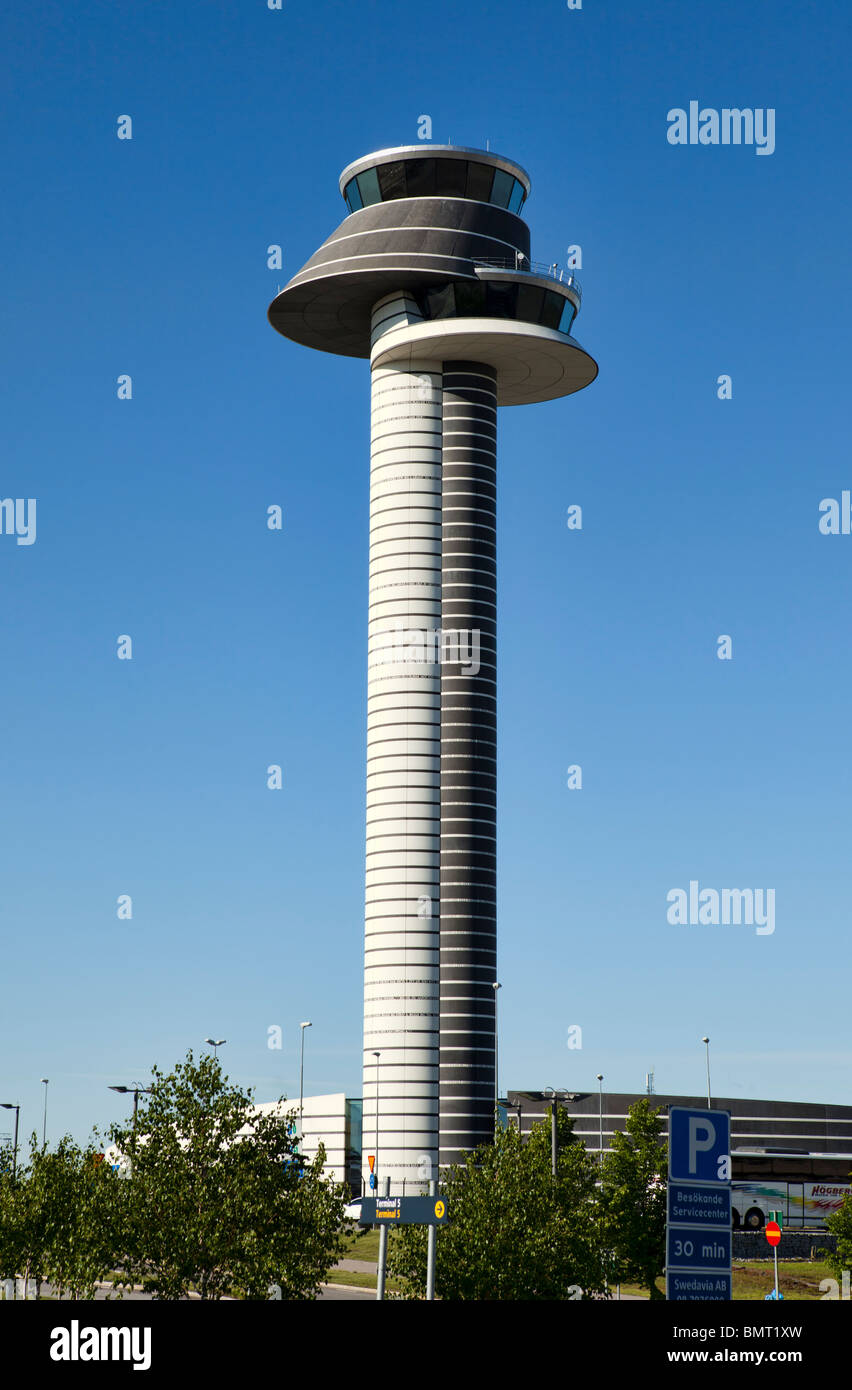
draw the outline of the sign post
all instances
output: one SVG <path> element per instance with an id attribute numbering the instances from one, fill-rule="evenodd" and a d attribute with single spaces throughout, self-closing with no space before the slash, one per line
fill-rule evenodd
<path id="1" fill-rule="evenodd" d="M 448 1223 L 447 1201 L 437 1196 L 437 1182 L 430 1179 L 428 1196 L 406 1197 L 389 1197 L 389 1178 L 384 1178 L 385 1196 L 378 1198 L 364 1198 L 361 1203 L 360 1220 L 362 1224 L 379 1225 L 380 1231 L 377 1288 L 377 1299 L 383 1300 L 384 1294 L 388 1227 L 394 1225 L 415 1224 L 428 1226 L 427 1255 L 427 1300 L 434 1301 L 436 1237 L 436 1227 Z"/>
<path id="2" fill-rule="evenodd" d="M 781 1212 L 770 1213 L 774 1219 L 767 1222 L 765 1228 L 766 1239 L 773 1249 L 774 1261 L 775 1285 L 774 1294 L 767 1295 L 768 1299 L 780 1300 L 781 1296 L 779 1292 L 778 1277 L 778 1257 L 777 1250 L 781 1237 Z"/>
<path id="3" fill-rule="evenodd" d="M 667 1198 L 667 1227 L 666 1296 L 669 1301 L 731 1300 L 731 1251 L 730 1114 L 725 1111 L 669 1107 L 669 1176 Z"/>
<path id="4" fill-rule="evenodd" d="M 434 1301 L 437 1222 L 430 1222 L 427 1232 L 427 1280 L 426 1297 L 427 1301 Z M 437 1183 L 434 1179 L 429 1182 L 429 1196 L 434 1208 L 437 1204 L 436 1200 L 437 1194 Z"/>
<path id="5" fill-rule="evenodd" d="M 384 1301 L 384 1293 L 386 1266 L 388 1225 L 384 1222 L 380 1225 L 379 1240 L 379 1250 L 377 1272 L 377 1301 Z M 390 1178 L 386 1177 L 383 1183 L 385 1198 L 387 1198 L 390 1190 Z M 375 1183 L 375 1175 L 371 1173 L 371 1177 Z M 362 1217 L 364 1213 L 364 1206 L 362 1202 Z"/>

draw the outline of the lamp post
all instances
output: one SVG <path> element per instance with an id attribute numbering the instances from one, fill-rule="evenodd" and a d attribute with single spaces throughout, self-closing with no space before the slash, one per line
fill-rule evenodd
<path id="1" fill-rule="evenodd" d="M 704 1036 L 701 1041 L 705 1044 L 706 1054 L 707 1091 L 707 1104 L 709 1110 L 711 1107 L 711 1090 L 710 1073 L 709 1050 L 709 1037 Z"/>
<path id="2" fill-rule="evenodd" d="M 596 1078 L 599 1082 L 599 1164 L 602 1165 L 603 1161 L 603 1125 L 602 1120 L 603 1116 L 602 1101 L 602 1086 L 603 1074 L 597 1074 Z"/>
<path id="3" fill-rule="evenodd" d="M 372 1174 L 375 1178 L 375 1189 L 378 1195 L 378 1060 L 382 1052 L 374 1052 L 375 1064 L 375 1165 Z"/>
<path id="4" fill-rule="evenodd" d="M 134 1098 L 132 1128 L 135 1135 L 137 1121 L 138 1101 L 139 1095 L 143 1093 L 150 1094 L 152 1089 L 138 1084 L 134 1086 L 129 1087 L 121 1085 L 110 1085 L 109 1089 L 121 1094 L 133 1094 Z"/>
<path id="5" fill-rule="evenodd" d="M 498 1025 L 498 992 L 501 987 L 500 982 L 493 982 L 495 1007 L 494 1022 L 494 1053 L 495 1075 L 494 1112 L 494 1130 L 496 1138 L 498 1126 L 499 1088 L 499 1073 L 498 1064 L 499 1060 Z"/>
<path id="6" fill-rule="evenodd" d="M 551 1114 L 551 1156 L 552 1178 L 555 1185 L 557 1177 L 558 1143 L 557 1116 L 557 1090 L 551 1086 L 545 1088 L 545 1092 L 549 1091 L 552 1093 Z"/>
<path id="7" fill-rule="evenodd" d="M 20 1105 L 11 1103 L 0 1103 L 0 1108 L 10 1109 L 15 1111 L 15 1124 L 13 1154 L 13 1182 L 16 1181 L 17 1153 L 18 1145 L 19 1121 Z"/>
<path id="8" fill-rule="evenodd" d="M 41 1078 L 41 1082 L 44 1086 L 44 1102 L 43 1125 L 43 1148 L 46 1148 L 46 1129 L 47 1107 L 47 1090 L 49 1082 L 49 1078 Z"/>
<path id="9" fill-rule="evenodd" d="M 303 1115 L 303 1090 L 305 1030 L 313 1025 L 310 1021 L 305 1021 L 300 1023 L 301 1036 L 300 1057 L 300 1099 L 299 1103 L 300 1145 L 300 1152 L 302 1145 Z"/>
<path id="10" fill-rule="evenodd" d="M 225 1039 L 215 1040 L 210 1037 L 203 1040 L 205 1043 L 213 1047 L 214 1051 L 214 1057 L 218 1058 L 218 1046 L 224 1045 L 227 1040 Z"/>

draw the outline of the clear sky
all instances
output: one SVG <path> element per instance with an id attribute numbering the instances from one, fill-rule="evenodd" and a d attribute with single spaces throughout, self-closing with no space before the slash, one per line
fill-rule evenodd
<path id="1" fill-rule="evenodd" d="M 266 323 L 268 301 L 345 216 L 337 174 L 370 150 L 417 141 L 418 116 L 431 115 L 434 141 L 492 148 L 529 170 L 533 258 L 564 263 L 568 245 L 581 245 L 584 300 L 574 334 L 600 363 L 600 378 L 577 397 L 500 412 L 499 1080 L 514 1087 L 638 1089 L 653 1066 L 659 1091 L 701 1092 L 707 1032 L 716 1094 L 852 1103 L 849 967 L 851 536 L 820 534 L 820 501 L 849 489 L 848 0 L 587 1 L 376 3 L 148 0 L 143 5 L 14 3 L 4 8 L 3 443 L 0 497 L 38 500 L 35 543 L 0 534 L 0 857 L 0 1100 L 22 1104 L 22 1132 L 41 1127 L 42 1076 L 50 1077 L 48 1137 L 86 1133 L 128 1113 L 107 1085 L 140 1081 L 217 1035 L 229 1075 L 265 1100 L 298 1092 L 298 1021 L 308 1019 L 305 1092 L 360 1091 L 363 899 L 369 402 L 369 365 L 289 344 Z M 702 888 L 774 889 L 776 928 L 670 924 L 666 894 L 693 881 Z M 775 111 L 775 147 L 670 144 L 667 114 L 700 105 Z M 283 271 L 267 268 L 267 246 L 282 244 Z M 266 788 L 269 764 L 282 765 L 283 790 Z M 565 525 L 570 505 L 583 506 L 583 531 Z M 583 790 L 567 789 L 569 765 L 582 765 Z M 283 530 L 266 529 L 271 504 L 283 507 Z M 132 375 L 132 401 L 116 398 L 122 373 Z M 132 116 L 132 140 L 117 139 L 119 116 Z M 132 636 L 132 661 L 115 655 L 122 634 Z M 732 399 L 717 398 L 719 375 L 731 375 Z M 717 659 L 720 635 L 732 638 L 732 660 Z M 116 916 L 122 894 L 132 896 L 132 920 Z"/>

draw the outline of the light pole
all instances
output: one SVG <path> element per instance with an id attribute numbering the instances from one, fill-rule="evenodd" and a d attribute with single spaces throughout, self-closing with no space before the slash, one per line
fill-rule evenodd
<path id="1" fill-rule="evenodd" d="M 15 1125 L 13 1155 L 13 1182 L 16 1181 L 17 1152 L 18 1146 L 19 1120 L 20 1106 L 12 1103 L 0 1103 L 0 1108 L 15 1110 Z"/>
<path id="2" fill-rule="evenodd" d="M 300 1059 L 300 1100 L 299 1104 L 300 1142 L 300 1153 L 302 1146 L 303 1114 L 303 1090 L 305 1030 L 313 1025 L 310 1021 L 305 1021 L 300 1023 L 301 1036 Z"/>
<path id="3" fill-rule="evenodd" d="M 138 1098 L 141 1093 L 151 1094 L 151 1088 L 145 1087 L 137 1084 L 134 1086 L 129 1087 L 121 1085 L 110 1085 L 109 1089 L 121 1094 L 133 1094 L 134 1098 L 132 1127 L 134 1136 L 135 1135 L 137 1119 L 138 1103 Z"/>
<path id="4" fill-rule="evenodd" d="M 496 1138 L 498 1126 L 499 1088 L 499 1073 L 498 1064 L 499 1060 L 498 1025 L 498 992 L 501 987 L 500 982 L 493 982 L 495 1007 L 494 1020 L 494 1048 L 495 1070 L 494 1117 L 494 1130 Z"/>
<path id="5" fill-rule="evenodd" d="M 375 1192 L 378 1196 L 378 1060 L 382 1052 L 374 1052 L 375 1064 L 375 1165 L 371 1175 L 375 1177 Z"/>
<path id="6" fill-rule="evenodd" d="M 599 1082 L 599 1164 L 602 1165 L 603 1161 L 603 1127 L 602 1086 L 603 1074 L 597 1074 L 596 1078 Z"/>
<path id="7" fill-rule="evenodd" d="M 43 1148 L 46 1148 L 46 1129 L 47 1107 L 47 1090 L 49 1082 L 49 1078 L 41 1078 L 41 1082 L 44 1086 L 44 1104 L 43 1127 Z"/>
<path id="8" fill-rule="evenodd" d="M 701 1039 L 705 1045 L 706 1055 L 707 1089 L 707 1101 L 708 1109 L 712 1108 L 711 1105 L 711 1090 L 710 1073 L 709 1050 L 709 1037 L 705 1036 Z"/>
<path id="9" fill-rule="evenodd" d="M 215 1040 L 210 1037 L 203 1040 L 203 1041 L 214 1048 L 214 1056 L 218 1061 L 218 1046 L 224 1045 L 227 1040 L 225 1039 Z"/>
<path id="10" fill-rule="evenodd" d="M 551 1113 L 551 1154 L 552 1176 L 555 1185 L 557 1177 L 558 1145 L 557 1106 L 557 1090 L 550 1086 L 545 1088 L 545 1092 L 549 1090 L 552 1094 Z"/>

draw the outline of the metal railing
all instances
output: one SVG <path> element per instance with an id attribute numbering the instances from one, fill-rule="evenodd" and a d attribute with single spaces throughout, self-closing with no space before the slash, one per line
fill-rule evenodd
<path id="1" fill-rule="evenodd" d="M 571 270 L 559 267 L 557 263 L 550 264 L 537 261 L 532 261 L 521 253 L 517 253 L 515 257 L 501 258 L 492 258 L 472 257 L 472 264 L 476 267 L 517 271 L 549 278 L 571 289 L 577 295 L 578 299 L 582 300 L 582 292 L 580 284 Z"/>

